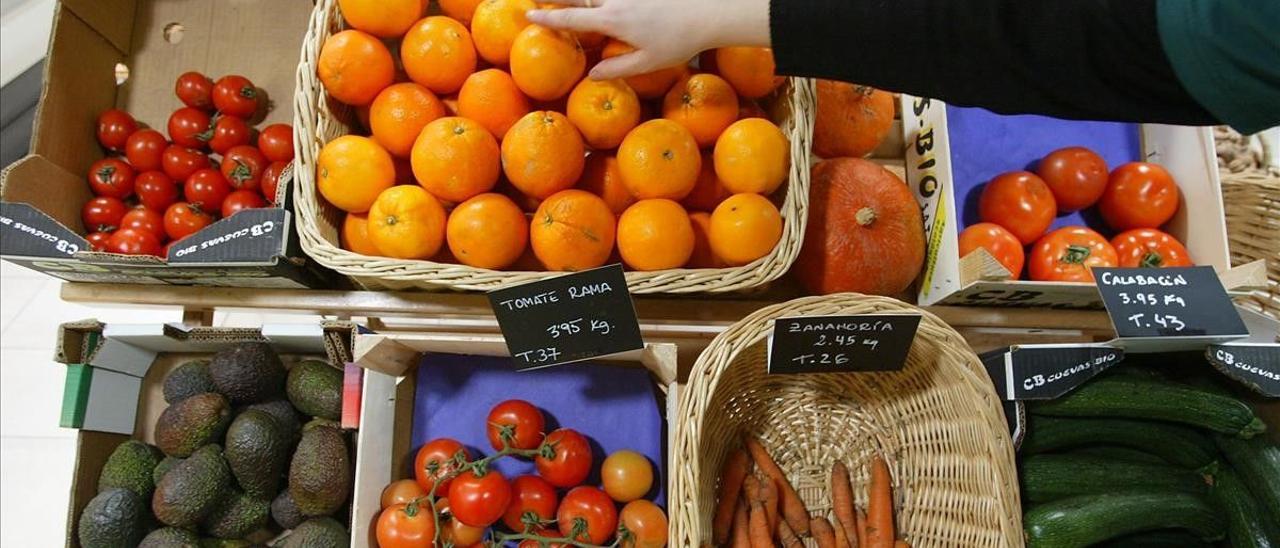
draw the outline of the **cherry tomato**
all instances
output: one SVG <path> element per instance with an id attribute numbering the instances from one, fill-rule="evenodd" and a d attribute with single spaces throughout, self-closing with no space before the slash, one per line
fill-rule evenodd
<path id="1" fill-rule="evenodd" d="M 123 216 L 120 226 L 121 229 L 132 229 L 143 230 L 152 233 L 162 244 L 167 239 L 167 235 L 164 225 L 164 216 L 163 214 L 145 207 L 136 207 Z"/>
<path id="2" fill-rule="evenodd" d="M 252 129 L 243 119 L 228 115 L 221 115 L 214 120 L 211 130 L 211 136 L 208 140 L 208 144 L 211 150 L 219 154 L 225 154 L 234 147 L 249 144 L 252 140 Z"/>
<path id="3" fill-rule="evenodd" d="M 540 541 L 532 539 L 524 539 L 518 544 L 518 548 L 564 548 L 566 545 L 562 543 L 549 543 L 544 545 Z M 561 536 L 557 530 L 549 528 L 542 528 L 535 531 L 534 534 L 540 537 L 549 538 L 556 538 Z"/>
<path id="4" fill-rule="evenodd" d="M 666 545 L 668 538 L 668 520 L 662 509 L 652 502 L 643 499 L 632 501 L 625 505 L 619 515 L 619 520 L 627 532 L 620 544 L 623 548 L 661 548 Z"/>
<path id="5" fill-rule="evenodd" d="M 125 155 L 129 162 L 139 172 L 161 170 L 164 150 L 170 145 L 162 133 L 152 129 L 142 129 L 129 136 L 125 146 Z"/>
<path id="6" fill-rule="evenodd" d="M 1139 267 L 1146 268 L 1184 267 L 1193 265 L 1186 248 L 1175 237 L 1156 229 L 1145 228 L 1127 231 L 1116 236 L 1110 242 L 1116 250 L 1120 267 L 1131 268 Z"/>
<path id="7" fill-rule="evenodd" d="M 268 161 L 257 148 L 247 145 L 241 145 L 232 148 L 225 153 L 221 166 L 222 174 L 231 185 L 238 189 L 256 190 L 260 187 L 263 170 L 268 166 Z"/>
<path id="8" fill-rule="evenodd" d="M 1091 267 L 1117 267 L 1118 260 L 1116 251 L 1103 236 L 1086 227 L 1074 226 L 1058 229 L 1044 236 L 1032 249 L 1029 266 L 1030 279 L 1036 281 L 1079 282 L 1094 282 Z"/>
<path id="9" fill-rule="evenodd" d="M 654 475 L 652 465 L 646 457 L 634 451 L 626 450 L 620 450 L 609 455 L 602 464 L 601 469 L 603 488 L 610 497 L 619 502 L 627 502 L 638 499 L 646 495 L 652 487 Z"/>
<path id="10" fill-rule="evenodd" d="M 1059 211 L 1065 213 L 1084 209 L 1091 206 L 1100 199 L 1107 185 L 1108 175 L 1108 168 L 1104 159 L 1094 152 L 1084 147 L 1068 147 L 1053 151 L 1039 163 L 1036 173 L 1049 187 L 1055 199 Z"/>
<path id="11" fill-rule="evenodd" d="M 135 179 L 135 172 L 129 164 L 118 158 L 105 158 L 92 164 L 88 176 L 88 181 L 93 193 L 98 196 L 105 196 L 123 199 L 134 193 Z"/>
<path id="12" fill-rule="evenodd" d="M 104 252 L 111 236 L 111 232 L 92 232 L 86 236 L 86 239 L 89 243 L 91 250 L 97 252 Z"/>
<path id="13" fill-rule="evenodd" d="M 277 191 L 279 183 L 279 179 L 285 169 L 289 164 L 286 162 L 272 162 L 263 171 L 261 179 L 261 191 L 266 200 L 270 203 L 277 203 Z"/>
<path id="14" fill-rule="evenodd" d="M 147 230 L 132 228 L 125 228 L 113 232 L 107 242 L 105 251 L 112 253 L 131 255 L 141 255 L 162 256 L 162 243 L 154 234 Z"/>
<path id="15" fill-rule="evenodd" d="M 230 193 L 223 202 L 221 209 L 221 213 L 224 218 L 229 217 L 243 210 L 261 208 L 266 207 L 266 203 L 260 194 L 252 190 L 237 190 Z"/>
<path id="16" fill-rule="evenodd" d="M 131 115 L 121 110 L 113 109 L 102 112 L 99 116 L 97 122 L 97 139 L 102 147 L 119 152 L 124 150 L 128 139 L 138 128 L 137 123 Z"/>
<path id="17" fill-rule="evenodd" d="M 435 537 L 435 518 L 429 505 L 423 504 L 397 504 L 384 509 L 379 516 L 376 525 L 376 535 L 377 545 L 381 548 L 418 548 L 431 546 Z"/>
<path id="18" fill-rule="evenodd" d="M 545 427 L 545 421 L 542 412 L 535 406 L 524 400 L 508 400 L 495 405 L 488 414 L 486 422 L 486 429 L 489 442 L 495 450 L 502 450 L 505 445 L 503 439 L 505 435 L 508 445 L 516 449 L 530 450 L 539 446 L 542 440 Z"/>
<path id="19" fill-rule="evenodd" d="M 592 450 L 587 439 L 577 431 L 570 429 L 559 429 L 548 434 L 545 439 L 554 455 L 551 459 L 541 455 L 535 457 L 535 464 L 539 474 L 555 487 L 564 488 L 580 485 L 588 476 L 593 460 Z"/>
<path id="20" fill-rule="evenodd" d="M 430 493 L 437 479 L 447 476 L 456 469 L 455 458 L 460 452 L 462 460 L 471 460 L 470 454 L 462 444 L 455 440 L 448 438 L 439 438 L 428 442 L 419 449 L 415 457 L 414 470 L 416 480 L 423 490 Z M 450 485 L 451 479 L 444 479 L 436 490 L 436 496 L 447 494 Z"/>
<path id="21" fill-rule="evenodd" d="M 124 216 L 129 210 L 125 203 L 118 198 L 105 196 L 93 198 L 83 205 L 81 215 L 86 230 L 93 232 L 110 232 L 120 227 Z"/>
<path id="22" fill-rule="evenodd" d="M 999 175 L 986 185 L 981 195 L 979 203 L 979 213 L 983 221 L 1001 225 L 1012 233 L 1025 245 L 1036 241 L 1049 227 L 1054 219 L 1057 208 L 1053 195 L 1046 183 L 1037 176 L 1028 172 L 1012 172 Z"/>
<path id="23" fill-rule="evenodd" d="M 184 197 L 191 205 L 197 207 L 206 212 L 220 212 L 224 201 L 233 190 L 219 171 L 213 168 L 204 168 L 189 176 L 184 185 Z"/>
<path id="24" fill-rule="evenodd" d="M 1107 186 L 1099 204 L 1099 211 L 1106 222 L 1117 231 L 1125 231 L 1137 228 L 1158 228 L 1168 222 L 1178 210 L 1180 193 L 1177 185 L 1170 174 L 1160 165 L 1142 162 L 1133 162 L 1118 167 L 1111 175 Z"/>
<path id="25" fill-rule="evenodd" d="M 512 498 L 502 517 L 503 524 L 513 532 L 524 532 L 526 528 L 525 520 L 535 521 L 540 524 L 548 522 L 554 518 L 558 502 L 555 488 L 545 480 L 535 475 L 524 475 L 514 478 L 511 482 Z"/>
<path id="26" fill-rule="evenodd" d="M 615 532 L 617 528 L 618 516 L 614 501 L 602 491 L 594 487 L 580 486 L 572 489 L 563 498 L 557 512 L 557 523 L 560 533 L 565 537 L 577 541 L 600 545 L 604 544 Z"/>
<path id="27" fill-rule="evenodd" d="M 257 146 L 271 162 L 290 162 L 294 156 L 292 126 L 285 124 L 274 124 L 263 128 L 258 137 Z"/>
<path id="28" fill-rule="evenodd" d="M 195 149 L 202 149 L 206 146 L 211 123 L 210 115 L 202 110 L 190 107 L 183 107 L 173 112 L 168 121 L 168 132 L 171 140 L 175 144 Z"/>
<path id="29" fill-rule="evenodd" d="M 213 81 L 201 73 L 192 71 L 184 73 L 177 79 L 175 87 L 175 94 L 186 106 L 210 112 L 214 107 L 212 99 L 212 93 L 214 85 Z"/>
<path id="30" fill-rule="evenodd" d="M 508 506 L 512 495 L 510 485 L 501 473 L 489 468 L 482 477 L 477 475 L 474 470 L 467 470 L 455 477 L 449 485 L 448 496 L 454 518 L 470 526 L 484 528 L 498 521 L 503 515 Z"/>
<path id="31" fill-rule="evenodd" d="M 167 175 L 160 171 L 148 171 L 137 175 L 135 182 L 135 191 L 141 204 L 147 208 L 159 212 L 164 212 L 169 206 L 178 201 L 179 195 L 178 185 Z"/>
<path id="32" fill-rule="evenodd" d="M 185 202 L 179 202 L 172 205 L 166 210 L 164 222 L 165 231 L 171 239 L 176 241 L 195 233 L 214 222 L 213 216 Z"/>
<path id="33" fill-rule="evenodd" d="M 417 483 L 414 479 L 403 479 L 392 482 L 385 487 L 381 496 L 381 506 L 383 509 L 398 504 L 407 504 L 416 500 L 421 497 L 425 497 L 426 493 Z"/>
<path id="34" fill-rule="evenodd" d="M 1020 278 L 1025 260 L 1025 255 L 1022 243 L 1013 234 L 1003 227 L 994 223 L 979 223 L 966 228 L 959 236 L 959 257 L 965 257 L 980 247 L 985 249 L 1010 272 L 1014 279 Z"/>
<path id="35" fill-rule="evenodd" d="M 244 118 L 250 118 L 258 110 L 259 93 L 253 83 L 245 77 L 236 75 L 229 75 L 221 78 L 215 83 L 212 93 L 212 100 L 215 107 L 221 113 Z"/>
<path id="36" fill-rule="evenodd" d="M 208 157 L 199 151 L 178 145 L 170 145 L 164 152 L 162 160 L 162 168 L 165 174 L 175 181 L 184 181 L 197 171 L 201 169 L 211 167 L 211 163 Z"/>
<path id="37" fill-rule="evenodd" d="M 449 520 L 443 529 L 441 536 L 443 541 L 457 548 L 466 548 L 477 545 L 483 540 L 486 529 L 482 527 L 475 527 L 467 525 L 458 519 L 454 518 Z"/>

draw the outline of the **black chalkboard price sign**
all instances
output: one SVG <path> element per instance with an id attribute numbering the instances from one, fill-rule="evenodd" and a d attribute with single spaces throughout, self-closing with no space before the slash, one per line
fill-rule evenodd
<path id="1" fill-rule="evenodd" d="M 1160 338 L 1166 340 L 1181 337 L 1214 340 L 1226 340 L 1245 336 L 1249 333 L 1212 266 L 1156 269 L 1128 268 L 1097 268 L 1093 270 L 1100 293 L 1120 339 Z"/>
<path id="2" fill-rule="evenodd" d="M 982 357 L 998 393 L 1006 400 L 1013 401 L 1054 399 L 1064 395 L 1100 373 L 1123 361 L 1125 352 L 1119 348 L 1103 344 L 1045 344 L 1041 345 L 1018 345 L 986 353 Z"/>
<path id="3" fill-rule="evenodd" d="M 1238 381 L 1263 395 L 1270 397 L 1280 397 L 1280 344 L 1252 344 L 1240 343 L 1224 345 L 1209 345 L 1204 353 L 1211 364 L 1226 375 Z"/>
<path id="4" fill-rule="evenodd" d="M 900 370 L 904 364 L 917 330 L 921 315 L 893 315 L 817 316 L 777 319 L 769 341 L 768 358 L 768 374 L 888 371 Z"/>
<path id="5" fill-rule="evenodd" d="M 527 370 L 563 364 L 643 348 L 643 344 L 636 315 L 621 265 L 613 265 L 493 291 L 488 296 L 517 369 Z"/>

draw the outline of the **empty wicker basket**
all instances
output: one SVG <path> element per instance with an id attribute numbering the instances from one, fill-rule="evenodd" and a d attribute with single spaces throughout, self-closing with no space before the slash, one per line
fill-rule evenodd
<path id="1" fill-rule="evenodd" d="M 765 308 L 735 324 L 714 340 L 696 362 L 678 406 L 672 504 L 673 546 L 709 546 L 718 472 L 743 432 L 757 435 L 794 484 L 812 514 L 830 517 L 829 476 L 832 463 L 842 460 L 849 468 L 860 508 L 866 505 L 867 462 L 876 452 L 884 455 L 892 470 L 897 530 L 913 547 L 1022 547 L 1021 514 L 1013 450 L 995 391 L 979 360 L 961 336 L 933 315 L 893 299 L 844 294 L 801 299 Z M 923 313 L 918 333 L 903 371 L 886 373 L 765 375 L 766 341 L 776 317 L 893 313 Z"/>

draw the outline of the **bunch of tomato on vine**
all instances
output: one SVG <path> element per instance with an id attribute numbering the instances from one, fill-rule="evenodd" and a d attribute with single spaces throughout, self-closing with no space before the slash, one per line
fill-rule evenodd
<path id="1" fill-rule="evenodd" d="M 116 108 L 102 112 L 97 119 L 97 141 L 110 155 L 92 164 L 86 177 L 94 197 L 80 211 L 92 250 L 134 255 L 168 256 L 169 246 L 218 220 L 247 209 L 262 208 L 275 203 L 279 178 L 294 155 L 291 126 L 277 123 L 257 130 L 250 123 L 266 114 L 265 94 L 247 78 L 231 74 L 215 81 L 198 72 L 186 72 L 177 79 L 174 92 L 183 104 L 167 119 L 167 135 L 156 129 L 140 126 L 131 114 Z"/>
<path id="2" fill-rule="evenodd" d="M 493 406 L 486 420 L 486 436 L 495 453 L 478 459 L 460 441 L 440 437 L 424 444 L 417 452 L 414 464 L 415 478 L 391 482 L 382 493 L 382 511 L 376 523 L 376 538 L 380 548 L 502 546 L 517 542 L 519 548 L 576 547 L 584 548 L 609 547 L 661 548 L 667 544 L 667 517 L 660 507 L 644 498 L 652 489 L 654 478 L 653 466 L 645 456 L 630 450 L 616 451 L 603 460 L 600 472 L 602 486 L 585 485 L 595 461 L 589 438 L 575 430 L 563 428 L 544 434 L 545 420 L 541 410 L 524 400 L 508 400 Z M 538 472 L 509 479 L 491 466 L 495 460 L 508 457 L 531 459 Z"/>

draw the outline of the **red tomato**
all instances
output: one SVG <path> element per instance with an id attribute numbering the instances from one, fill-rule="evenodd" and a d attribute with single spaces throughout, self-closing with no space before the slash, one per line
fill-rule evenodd
<path id="1" fill-rule="evenodd" d="M 138 128 L 136 121 L 129 113 L 117 109 L 113 109 L 102 112 L 99 116 L 97 122 L 97 141 L 105 148 L 116 151 L 123 151 L 129 138 Z"/>
<path id="2" fill-rule="evenodd" d="M 105 251 L 108 242 L 112 234 L 108 232 L 92 232 L 86 236 L 86 239 L 89 243 L 91 251 L 100 252 Z"/>
<path id="3" fill-rule="evenodd" d="M 121 227 L 122 219 L 128 211 L 126 204 L 118 198 L 105 196 L 92 198 L 82 206 L 82 220 L 87 231 L 109 232 Z"/>
<path id="4" fill-rule="evenodd" d="M 213 81 L 201 73 L 192 71 L 183 74 L 177 79 L 175 87 L 175 94 L 186 106 L 206 111 L 213 111 L 212 93 L 214 85 Z"/>
<path id="5" fill-rule="evenodd" d="M 106 244 L 105 251 L 112 253 L 131 255 L 144 255 L 161 256 L 163 251 L 162 243 L 154 234 L 146 230 L 133 228 L 124 228 L 112 233 Z"/>
<path id="6" fill-rule="evenodd" d="M 1186 249 L 1175 237 L 1156 229 L 1145 228 L 1127 231 L 1114 237 L 1111 242 L 1118 255 L 1119 266 L 1127 268 L 1157 268 L 1194 266 Z"/>
<path id="7" fill-rule="evenodd" d="M 1171 175 L 1160 165 L 1142 162 L 1133 162 L 1118 167 L 1111 175 L 1106 189 L 1099 203 L 1099 211 L 1106 222 L 1115 230 L 1122 231 L 1138 228 L 1158 228 L 1168 222 L 1178 210 L 1180 193 Z"/>
<path id="8" fill-rule="evenodd" d="M 164 225 L 164 215 L 156 211 L 143 207 L 136 207 L 125 214 L 121 222 L 120 229 L 132 229 L 143 230 L 151 233 L 156 236 L 157 240 L 163 244 L 167 237 Z"/>
<path id="9" fill-rule="evenodd" d="M 223 202 L 221 209 L 221 213 L 224 218 L 229 217 L 243 210 L 261 208 L 266 207 L 266 203 L 260 194 L 252 190 L 237 190 L 230 193 Z"/>
<path id="10" fill-rule="evenodd" d="M 288 162 L 292 160 L 294 155 L 292 127 L 285 124 L 274 124 L 263 128 L 259 135 L 257 145 L 266 157 L 273 162 Z"/>
<path id="11" fill-rule="evenodd" d="M 524 539 L 518 544 L 518 548 L 564 548 L 566 545 L 562 543 L 549 543 L 545 545 L 538 540 L 530 539 Z M 545 538 L 555 538 L 560 537 L 560 533 L 554 529 L 546 528 L 535 530 L 534 535 Z"/>
<path id="12" fill-rule="evenodd" d="M 165 174 L 175 181 L 184 181 L 197 171 L 212 165 L 208 157 L 199 151 L 177 145 L 170 145 L 164 152 L 162 160 L 162 168 Z"/>
<path id="13" fill-rule="evenodd" d="M 959 255 L 963 258 L 979 248 L 984 248 L 1011 273 L 1014 279 L 1020 278 L 1025 259 L 1023 246 L 1016 236 L 1003 227 L 993 223 L 979 223 L 966 228 L 959 236 Z"/>
<path id="14" fill-rule="evenodd" d="M 225 154 L 232 148 L 250 143 L 253 137 L 251 128 L 243 119 L 228 115 L 220 115 L 213 123 L 211 138 L 207 140 L 209 147 L 218 154 Z"/>
<path id="15" fill-rule="evenodd" d="M 185 202 L 179 202 L 172 205 L 166 210 L 164 222 L 165 231 L 171 239 L 176 241 L 195 233 L 214 222 L 213 216 Z"/>
<path id="16" fill-rule="evenodd" d="M 221 113 L 244 118 L 250 118 L 258 110 L 259 96 L 258 91 L 252 82 L 243 76 L 229 75 L 219 79 L 213 87 L 212 100 L 215 107 Z"/>
<path id="17" fill-rule="evenodd" d="M 547 435 L 545 441 L 550 445 L 554 455 L 551 459 L 541 455 L 535 457 L 535 464 L 539 474 L 555 487 L 564 488 L 580 485 L 588 476 L 593 460 L 592 450 L 588 441 L 584 436 L 575 430 L 562 428 Z"/>
<path id="18" fill-rule="evenodd" d="M 178 201 L 179 195 L 178 185 L 167 175 L 160 171 L 148 171 L 137 175 L 135 182 L 135 191 L 142 205 L 157 212 L 164 212 L 169 206 Z"/>
<path id="19" fill-rule="evenodd" d="M 483 476 L 479 476 L 472 470 L 466 470 L 454 478 L 449 484 L 448 497 L 454 518 L 470 526 L 484 528 L 498 521 L 503 515 L 508 506 L 512 495 L 510 485 L 500 472 L 489 468 Z"/>
<path id="20" fill-rule="evenodd" d="M 524 400 L 508 400 L 495 405 L 489 413 L 486 421 L 488 441 L 495 450 L 501 450 L 506 445 L 502 438 L 506 437 L 511 447 L 522 450 L 530 450 L 539 446 L 544 435 L 545 421 L 542 412 L 535 406 Z"/>
<path id="21" fill-rule="evenodd" d="M 412 505 L 398 504 L 389 507 L 382 511 L 377 520 L 375 535 L 379 548 L 417 548 L 431 546 L 435 537 L 435 518 L 429 505 Z"/>
<path id="22" fill-rule="evenodd" d="M 626 529 L 628 533 L 619 545 L 624 548 L 661 548 L 666 545 L 668 538 L 668 522 L 665 514 L 659 506 L 647 500 L 635 500 L 625 505 L 619 516 L 619 520 Z"/>
<path id="23" fill-rule="evenodd" d="M 457 519 L 450 519 L 443 529 L 441 536 L 441 540 L 457 548 L 466 548 L 477 545 L 483 540 L 486 529 L 482 527 L 477 527 L 469 526 Z"/>
<path id="24" fill-rule="evenodd" d="M 257 148 L 247 145 L 241 145 L 232 148 L 225 153 L 221 166 L 222 174 L 231 185 L 238 189 L 256 190 L 260 187 L 263 170 L 268 166 L 268 161 Z"/>
<path id="25" fill-rule="evenodd" d="M 125 155 L 131 165 L 140 172 L 157 170 L 161 170 L 164 150 L 170 145 L 164 135 L 154 129 L 142 129 L 129 136 L 125 146 Z"/>
<path id="26" fill-rule="evenodd" d="M 224 201 L 233 189 L 218 170 L 211 168 L 204 168 L 189 176 L 184 185 L 184 197 L 191 205 L 207 212 L 220 212 Z"/>
<path id="27" fill-rule="evenodd" d="M 526 528 L 525 520 L 535 521 L 541 524 L 554 519 L 558 501 L 556 492 L 553 486 L 540 477 L 532 475 L 524 475 L 514 478 L 511 482 L 512 498 L 502 517 L 503 523 L 513 532 L 524 532 Z"/>
<path id="28" fill-rule="evenodd" d="M 173 112 L 168 121 L 168 132 L 171 140 L 175 144 L 195 149 L 203 149 L 207 144 L 211 121 L 209 114 L 201 110 L 190 107 L 184 107 Z"/>
<path id="29" fill-rule="evenodd" d="M 1011 232 L 1025 245 L 1036 241 L 1049 227 L 1054 219 L 1057 208 L 1053 195 L 1046 183 L 1034 174 L 1027 172 L 1013 172 L 999 175 L 985 186 L 979 201 L 979 213 L 983 221 L 999 224 Z"/>
<path id="30" fill-rule="evenodd" d="M 277 203 L 277 191 L 280 177 L 285 169 L 289 164 L 286 162 L 272 162 L 263 171 L 261 179 L 261 190 L 263 195 L 269 203 Z"/>
<path id="31" fill-rule="evenodd" d="M 424 491 L 430 493 L 437 480 L 452 473 L 456 468 L 455 457 L 460 453 L 463 460 L 470 460 L 471 456 L 464 446 L 457 441 L 449 438 L 439 438 L 428 442 L 421 447 L 416 454 L 414 466 L 415 478 Z M 436 491 L 437 496 L 447 493 L 451 480 L 445 478 L 440 484 Z"/>
<path id="32" fill-rule="evenodd" d="M 569 491 L 562 500 L 557 512 L 557 523 L 560 533 L 565 537 L 577 541 L 600 545 L 605 544 L 608 539 L 612 537 L 617 528 L 618 516 L 613 500 L 601 490 L 591 486 L 579 486 Z"/>
<path id="33" fill-rule="evenodd" d="M 1044 236 L 1032 249 L 1029 268 L 1030 279 L 1036 281 L 1081 282 L 1094 282 L 1091 267 L 1113 267 L 1118 265 L 1117 252 L 1103 236 L 1086 227 L 1074 226 L 1058 229 Z"/>
<path id="34" fill-rule="evenodd" d="M 88 181 L 93 193 L 98 196 L 105 196 L 123 199 L 134 193 L 135 179 L 135 172 L 129 164 L 118 158 L 105 158 L 92 164 L 88 176 Z"/>
<path id="35" fill-rule="evenodd" d="M 1094 152 L 1084 147 L 1068 147 L 1053 151 L 1038 164 L 1037 173 L 1050 188 L 1060 212 L 1072 212 L 1090 207 L 1100 199 L 1107 185 L 1108 175 L 1108 168 L 1104 159 Z"/>

